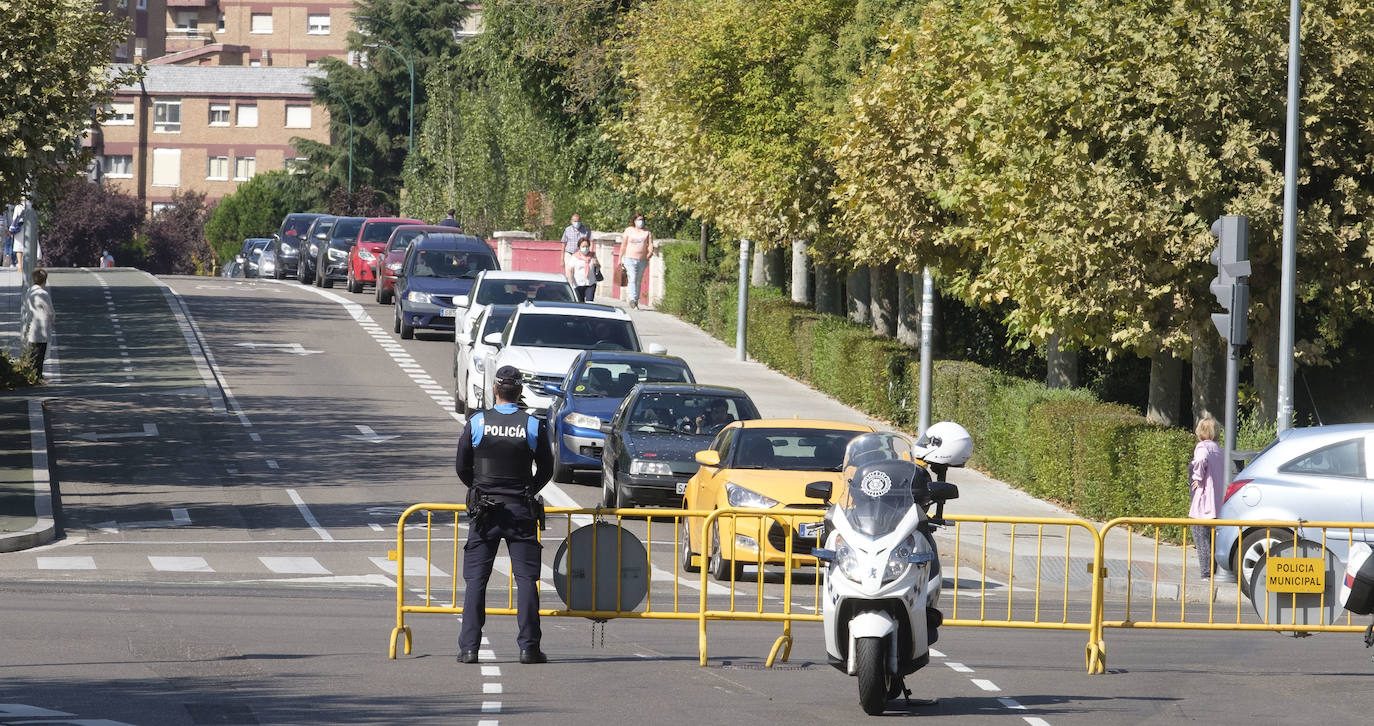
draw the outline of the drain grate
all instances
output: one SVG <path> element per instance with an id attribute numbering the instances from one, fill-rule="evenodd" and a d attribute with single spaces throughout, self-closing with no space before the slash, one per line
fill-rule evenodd
<path id="1" fill-rule="evenodd" d="M 791 671 L 812 670 L 820 664 L 810 662 L 801 664 L 779 664 L 769 667 L 764 664 L 735 664 L 725 660 L 720 667 L 729 670 L 751 670 L 774 671 Z"/>
<path id="2" fill-rule="evenodd" d="M 184 705 L 192 721 L 199 726 L 255 726 L 259 724 L 250 707 L 236 704 L 200 703 Z"/>

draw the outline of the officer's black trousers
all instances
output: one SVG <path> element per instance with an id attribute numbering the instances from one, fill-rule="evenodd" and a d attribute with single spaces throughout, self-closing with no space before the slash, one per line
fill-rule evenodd
<path id="1" fill-rule="evenodd" d="M 541 637 L 537 583 L 540 573 L 542 547 L 537 538 L 537 523 L 522 504 L 492 506 L 481 532 L 471 529 L 464 549 L 463 574 L 465 585 L 464 609 L 459 644 L 460 651 L 475 651 L 479 648 L 485 617 L 485 603 L 486 589 L 501 540 L 506 541 L 517 590 L 517 618 L 519 629 L 517 642 L 521 650 L 539 648 Z"/>

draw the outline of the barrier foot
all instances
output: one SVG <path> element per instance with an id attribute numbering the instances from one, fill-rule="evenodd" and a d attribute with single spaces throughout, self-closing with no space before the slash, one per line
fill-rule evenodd
<path id="1" fill-rule="evenodd" d="M 1105 643 L 1099 640 L 1095 642 L 1091 642 L 1087 645 L 1086 654 L 1086 662 L 1088 674 L 1092 675 L 1105 673 L 1106 656 L 1105 653 Z"/>
<path id="2" fill-rule="evenodd" d="M 397 659 L 397 648 L 396 641 L 398 634 L 404 637 L 403 653 L 410 656 L 412 649 L 412 643 L 411 632 L 408 626 L 399 626 L 394 628 L 391 633 L 389 647 L 389 659 Z"/>
<path id="3" fill-rule="evenodd" d="M 781 660 L 786 662 L 790 656 L 790 652 L 792 644 L 792 636 L 788 633 L 784 633 L 775 642 L 770 650 L 765 666 L 772 668 L 781 649 L 782 655 Z"/>

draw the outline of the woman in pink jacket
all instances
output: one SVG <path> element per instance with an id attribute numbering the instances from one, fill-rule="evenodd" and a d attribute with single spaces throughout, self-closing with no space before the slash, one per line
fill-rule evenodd
<path id="1" fill-rule="evenodd" d="M 1224 456 L 1222 449 L 1217 442 L 1219 429 L 1218 423 L 1214 418 L 1206 417 L 1199 421 L 1194 430 L 1198 440 L 1189 469 L 1190 475 L 1191 503 L 1189 517 L 1193 519 L 1217 519 L 1222 495 L 1226 486 Z M 1209 579 L 1214 568 L 1212 553 L 1213 527 L 1206 525 L 1195 525 L 1190 527 L 1197 550 L 1202 579 Z"/>

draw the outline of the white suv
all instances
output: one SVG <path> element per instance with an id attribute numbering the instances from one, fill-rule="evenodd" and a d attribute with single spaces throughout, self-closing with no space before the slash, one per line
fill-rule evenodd
<path id="1" fill-rule="evenodd" d="M 618 308 L 594 304 L 527 302 L 518 306 L 503 332 L 486 335 L 482 341 L 496 347 L 484 363 L 484 390 L 490 390 L 494 382 L 495 370 L 510 364 L 521 371 L 524 385 L 523 405 L 530 413 L 543 416 L 553 398 L 543 389 L 546 384 L 563 384 L 572 363 L 581 351 L 589 349 L 643 351 L 634 323 L 627 312 Z M 665 353 L 666 349 L 659 345 L 651 345 L 648 353 Z"/>
<path id="2" fill-rule="evenodd" d="M 518 305 L 527 301 L 576 302 L 575 293 L 567 278 L 562 274 L 519 271 L 485 270 L 478 273 L 467 295 L 456 297 L 453 302 L 460 310 L 457 322 L 457 330 L 467 330 L 488 305 Z"/>

